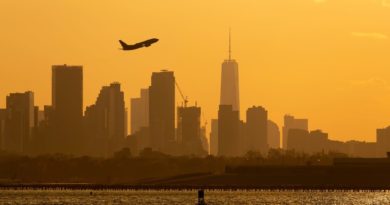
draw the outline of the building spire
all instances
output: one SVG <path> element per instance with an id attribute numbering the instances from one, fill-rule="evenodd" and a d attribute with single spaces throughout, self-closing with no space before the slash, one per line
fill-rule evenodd
<path id="1" fill-rule="evenodd" d="M 229 28 L 229 62 L 231 59 L 231 28 Z"/>

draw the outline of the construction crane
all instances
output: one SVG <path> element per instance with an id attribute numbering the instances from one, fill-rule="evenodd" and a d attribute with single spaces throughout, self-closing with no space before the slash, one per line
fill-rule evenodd
<path id="1" fill-rule="evenodd" d="M 184 106 L 185 107 L 187 107 L 188 99 L 188 98 L 189 97 L 185 96 L 184 95 L 178 84 L 176 80 L 175 79 L 175 84 L 183 100 Z"/>

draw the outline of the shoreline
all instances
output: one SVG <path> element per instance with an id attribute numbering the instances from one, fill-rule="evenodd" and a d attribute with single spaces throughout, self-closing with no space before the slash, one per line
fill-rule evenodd
<path id="1" fill-rule="evenodd" d="M 60 183 L 58 184 L 54 183 L 34 184 L 23 183 L 19 184 L 0 184 L 0 190 L 89 190 L 102 191 L 106 190 L 123 191 L 129 190 L 138 191 L 178 191 L 199 190 L 201 189 L 211 191 L 324 191 L 328 192 L 337 191 L 349 191 L 353 192 L 366 191 L 370 192 L 372 191 L 379 192 L 377 191 L 385 192 L 390 191 L 390 185 L 384 186 L 359 186 L 337 185 L 322 185 L 310 186 L 300 185 L 264 186 L 260 185 L 252 186 L 221 186 L 181 185 L 139 185 L 117 184 L 85 184 L 81 183 L 73 184 L 72 183 L 66 184 Z"/>

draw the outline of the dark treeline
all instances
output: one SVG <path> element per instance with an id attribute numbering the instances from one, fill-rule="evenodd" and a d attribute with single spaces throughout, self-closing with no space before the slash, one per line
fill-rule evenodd
<path id="1" fill-rule="evenodd" d="M 187 175 L 223 173 L 226 166 L 257 165 L 330 165 L 333 159 L 339 157 L 346 157 L 346 155 L 338 153 L 320 153 L 309 155 L 291 150 L 287 151 L 276 149 L 271 149 L 266 157 L 256 152 L 248 152 L 245 156 L 231 158 L 208 156 L 203 158 L 188 156 L 175 157 L 167 155 L 147 149 L 143 150 L 138 157 L 132 157 L 130 150 L 127 148 L 117 152 L 110 158 L 99 158 L 86 156 L 80 157 L 74 157 L 70 155 L 55 154 L 32 157 L 16 155 L 5 153 L 0 153 L 0 183 L 103 183 L 107 184 L 124 183 L 135 184 L 147 181 L 154 181 L 174 176 Z"/>

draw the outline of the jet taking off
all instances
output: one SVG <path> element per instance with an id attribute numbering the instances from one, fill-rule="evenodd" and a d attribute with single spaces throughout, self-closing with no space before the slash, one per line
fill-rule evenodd
<path id="1" fill-rule="evenodd" d="M 148 47 L 155 43 L 159 41 L 159 39 L 155 38 L 153 38 L 142 42 L 131 45 L 126 44 L 126 43 L 121 40 L 119 40 L 120 43 L 122 47 L 122 50 L 126 50 L 124 51 L 130 50 L 134 50 L 144 47 Z"/>

